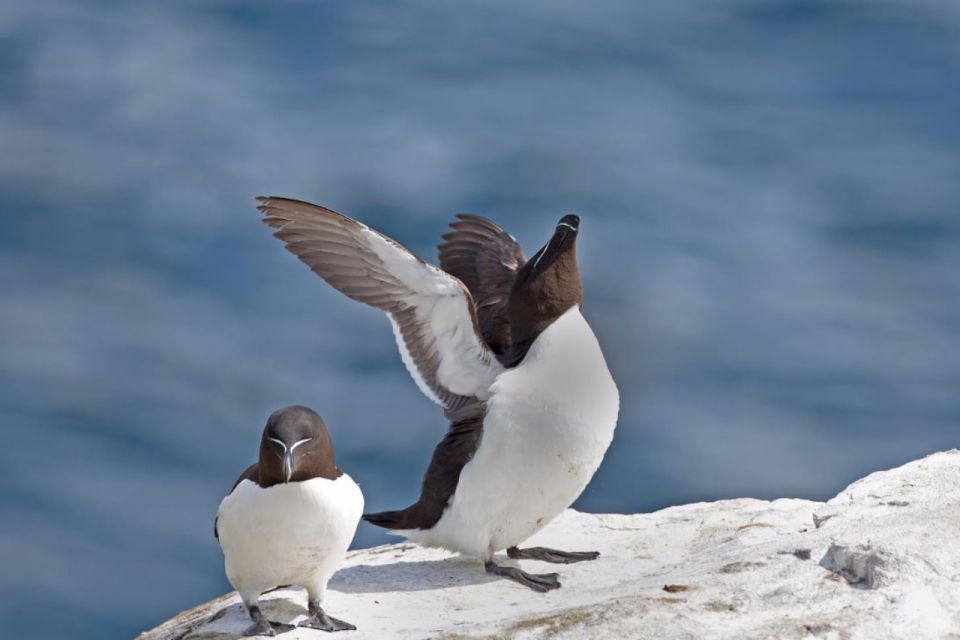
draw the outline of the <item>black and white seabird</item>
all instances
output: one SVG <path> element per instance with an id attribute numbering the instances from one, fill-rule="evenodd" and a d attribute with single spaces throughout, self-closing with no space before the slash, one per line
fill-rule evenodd
<path id="1" fill-rule="evenodd" d="M 332 443 L 323 419 L 310 408 L 291 405 L 274 412 L 265 426 L 260 444 L 259 461 L 245 470 L 220 505 L 215 523 L 215 533 L 224 552 L 226 573 L 230 582 L 239 593 L 253 623 L 245 632 L 246 636 L 275 635 L 278 624 L 267 620 L 258 606 L 259 595 L 281 585 L 301 586 L 307 590 L 309 618 L 297 625 L 327 631 L 354 630 L 356 626 L 326 615 L 322 604 L 328 581 L 341 564 L 354 534 L 363 510 L 363 496 L 357 484 L 336 465 Z"/>
<path id="2" fill-rule="evenodd" d="M 528 261 L 514 238 L 490 219 L 461 214 L 439 247 L 440 269 L 419 259 L 395 241 L 350 218 L 320 206 L 280 197 L 259 197 L 259 210 L 285 246 L 332 286 L 353 299 L 384 310 L 392 322 L 403 361 L 422 391 L 442 407 L 452 426 L 436 448 L 424 478 L 419 501 L 405 509 L 364 515 L 364 519 L 425 545 L 443 547 L 482 559 L 488 572 L 509 578 L 540 592 L 560 587 L 557 574 L 532 574 L 493 562 L 495 552 L 505 549 L 510 558 L 566 563 L 597 558 L 598 552 L 566 552 L 543 548 L 516 548 L 573 503 L 597 470 L 611 441 L 619 412 L 619 397 L 596 338 L 581 313 L 582 288 L 575 250 L 580 218 L 571 214 L 560 219 L 549 242 Z"/>

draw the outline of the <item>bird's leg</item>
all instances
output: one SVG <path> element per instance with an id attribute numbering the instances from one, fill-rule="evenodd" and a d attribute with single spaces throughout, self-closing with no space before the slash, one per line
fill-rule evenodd
<path id="1" fill-rule="evenodd" d="M 492 559 L 485 562 L 485 569 L 489 573 L 510 579 L 539 592 L 546 592 L 551 590 L 560 588 L 560 584 L 557 573 L 539 574 L 530 574 L 519 569 L 519 568 L 497 565 Z"/>
<path id="2" fill-rule="evenodd" d="M 350 623 L 332 617 L 326 614 L 322 608 L 319 599 L 311 596 L 308 603 L 309 611 L 309 618 L 299 623 L 298 626 L 329 632 L 356 630 L 356 626 Z"/>
<path id="3" fill-rule="evenodd" d="M 508 557 L 512 559 L 530 559 L 553 563 L 567 564 L 596 559 L 600 556 L 599 552 L 594 551 L 584 552 L 572 552 L 562 551 L 541 547 L 533 547 L 525 549 L 520 549 L 516 547 L 509 547 L 507 550 Z"/>
<path id="4" fill-rule="evenodd" d="M 244 636 L 275 636 L 276 632 L 271 624 L 262 613 L 255 598 L 252 604 L 245 603 L 250 617 L 253 622 L 244 632 Z"/>

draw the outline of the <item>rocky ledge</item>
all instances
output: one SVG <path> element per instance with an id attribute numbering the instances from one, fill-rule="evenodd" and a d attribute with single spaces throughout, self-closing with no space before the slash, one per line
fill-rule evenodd
<path id="1" fill-rule="evenodd" d="M 960 452 L 952 450 L 864 477 L 826 503 L 795 499 L 764 500 L 740 499 L 680 506 L 640 515 L 594 515 L 569 510 L 528 543 L 572 550 L 600 550 L 600 560 L 565 566 L 522 561 L 524 568 L 537 572 L 559 571 L 563 588 L 547 594 L 534 593 L 514 583 L 486 576 L 479 564 L 439 550 L 399 544 L 354 551 L 331 583 L 326 608 L 331 614 L 357 624 L 359 631 L 338 633 L 336 640 L 407 638 L 459 639 L 566 638 L 734 639 L 756 638 L 813 639 L 960 638 Z M 141 635 L 139 640 L 236 638 L 249 623 L 235 594 L 229 594 L 188 611 Z M 271 619 L 294 623 L 305 615 L 305 596 L 300 590 L 282 590 L 267 595 L 262 607 Z M 279 636 L 290 640 L 332 637 L 322 632 L 298 629 Z"/>

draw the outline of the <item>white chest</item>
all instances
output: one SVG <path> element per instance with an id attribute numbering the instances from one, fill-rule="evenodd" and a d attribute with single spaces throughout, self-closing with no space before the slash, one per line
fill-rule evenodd
<path id="1" fill-rule="evenodd" d="M 500 375 L 491 388 L 481 443 L 473 459 L 464 467 L 452 504 L 436 527 L 437 543 L 477 555 L 521 543 L 572 504 L 598 468 L 611 441 L 619 412 L 619 395 L 595 336 L 576 306 L 559 318 L 539 336 L 520 365 Z"/>
<path id="2" fill-rule="evenodd" d="M 348 475 L 344 474 L 335 480 L 317 478 L 306 481 L 275 485 L 265 489 L 248 480 L 243 481 L 220 505 L 217 526 L 220 542 L 224 552 L 227 577 L 244 598 L 282 584 L 292 584 L 306 587 L 321 596 L 328 580 L 340 565 L 352 539 L 363 509 L 363 497 L 359 488 Z"/>

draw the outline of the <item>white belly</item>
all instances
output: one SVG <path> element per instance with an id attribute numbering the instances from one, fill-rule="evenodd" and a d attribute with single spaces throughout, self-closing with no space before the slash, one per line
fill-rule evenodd
<path id="1" fill-rule="evenodd" d="M 246 479 L 220 503 L 217 525 L 220 543 L 225 555 L 225 567 L 228 578 L 246 602 L 251 602 L 264 591 L 280 585 L 289 584 L 304 587 L 321 600 L 328 580 L 341 564 L 354 534 L 363 509 L 363 496 L 358 486 L 348 475 L 344 474 L 335 480 L 316 478 L 303 482 L 279 484 L 265 489 Z"/>
<path id="2" fill-rule="evenodd" d="M 619 395 L 594 334 L 576 306 L 559 318 L 539 336 L 520 365 L 501 374 L 492 386 L 480 446 L 471 461 L 464 467 L 452 502 L 436 525 L 431 530 L 402 532 L 412 540 L 446 547 L 482 558 L 527 539 L 573 503 L 598 468 L 611 441 L 619 412 Z"/>

